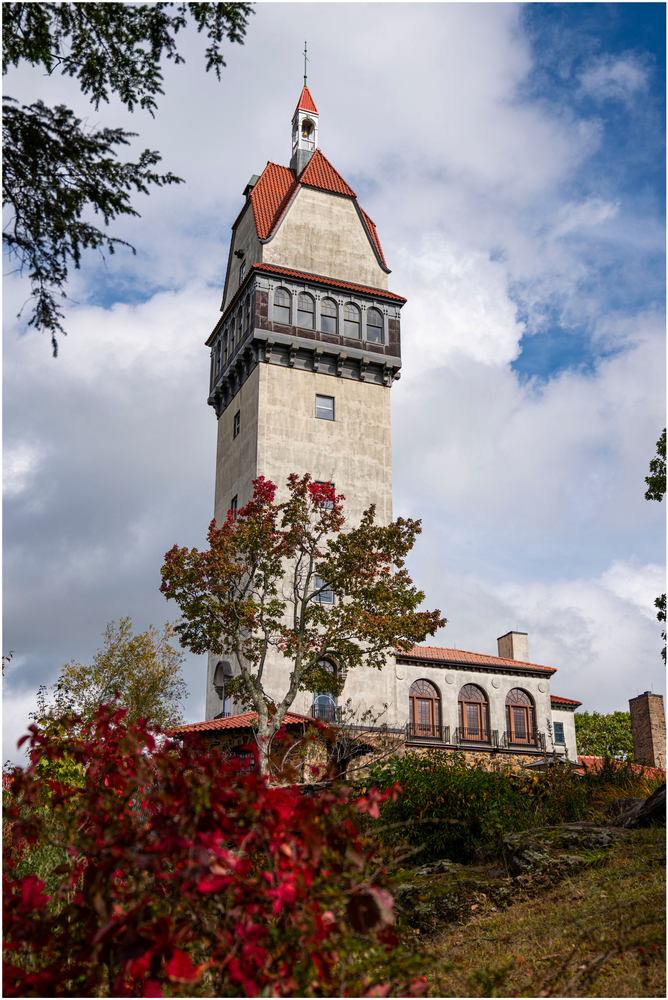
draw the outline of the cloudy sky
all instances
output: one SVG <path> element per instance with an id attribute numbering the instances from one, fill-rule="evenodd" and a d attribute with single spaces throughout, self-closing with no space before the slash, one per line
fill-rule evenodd
<path id="1" fill-rule="evenodd" d="M 65 661 L 91 662 L 107 622 L 129 614 L 138 630 L 177 617 L 158 592 L 162 556 L 174 543 L 203 546 L 213 506 L 216 420 L 207 404 L 208 351 L 203 344 L 218 315 L 230 232 L 247 180 L 268 162 L 289 163 L 291 115 L 300 92 L 304 38 L 309 40 L 309 85 L 320 112 L 320 146 L 376 223 L 392 274 L 389 288 L 409 298 L 403 313 L 404 376 L 393 388 L 394 513 L 423 518 L 423 533 L 410 561 L 414 578 L 450 622 L 431 643 L 495 654 L 497 637 L 511 628 L 529 632 L 530 659 L 559 668 L 551 689 L 602 712 L 623 709 L 638 690 L 665 691 L 654 597 L 664 590 L 664 505 L 643 500 L 648 464 L 664 422 L 664 171 L 665 9 L 663 4 L 258 4 L 243 47 L 229 47 L 221 84 L 204 71 L 203 40 L 191 32 L 181 36 L 186 66 L 168 67 L 157 119 L 112 103 L 95 111 L 69 80 L 22 68 L 6 77 L 5 92 L 19 99 L 66 103 L 93 125 L 123 126 L 139 133 L 133 152 L 150 147 L 187 182 L 136 200 L 142 218 L 122 221 L 112 231 L 138 248 L 106 259 L 92 253 L 70 280 L 65 337 L 54 361 L 47 337 L 25 330 L 28 284 L 17 275 L 5 277 L 4 649 L 15 653 L 5 677 L 5 759 L 13 756 L 40 684 L 52 684 Z M 203 719 L 205 668 L 203 658 L 189 656 L 187 718 Z"/>

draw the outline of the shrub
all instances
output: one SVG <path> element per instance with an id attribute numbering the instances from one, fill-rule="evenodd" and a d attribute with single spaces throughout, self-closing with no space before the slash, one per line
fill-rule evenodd
<path id="1" fill-rule="evenodd" d="M 6 780 L 4 931 L 6 996 L 387 996 L 420 995 L 426 988 L 420 979 L 424 959 L 401 946 L 392 928 L 392 898 L 379 880 L 368 874 L 374 853 L 363 845 L 357 828 L 362 812 L 376 817 L 383 802 L 397 796 L 396 788 L 353 800 L 342 790 L 321 791 L 309 798 L 293 786 L 273 787 L 258 773 L 239 774 L 238 765 L 195 745 L 159 744 L 142 722 L 128 724 L 123 710 L 102 706 L 91 723 L 73 720 L 79 739 L 50 741 L 32 726 L 30 768 L 17 770 Z M 58 761 L 77 764 L 75 783 L 58 776 Z"/>
<path id="2" fill-rule="evenodd" d="M 519 779 L 508 770 L 490 771 L 477 764 L 470 765 L 461 752 L 447 753 L 433 749 L 425 754 L 407 753 L 381 766 L 370 769 L 369 784 L 385 789 L 399 781 L 403 793 L 394 802 L 385 801 L 377 828 L 385 827 L 384 843 L 389 846 L 406 837 L 412 846 L 421 846 L 419 861 L 446 856 L 462 862 L 468 861 L 477 847 L 526 822 L 527 808 L 524 785 L 538 782 L 531 779 Z"/>
<path id="3" fill-rule="evenodd" d="M 386 789 L 398 782 L 403 790 L 401 796 L 387 799 L 382 806 L 380 818 L 373 826 L 373 834 L 383 837 L 385 845 L 395 847 L 402 840 L 419 849 L 418 862 L 445 857 L 462 862 L 469 861 L 478 846 L 498 840 L 505 834 L 535 827 L 589 819 L 600 822 L 607 820 L 602 811 L 613 799 L 625 796 L 647 797 L 662 782 L 662 777 L 651 778 L 637 765 L 604 757 L 598 769 L 590 769 L 584 776 L 574 773 L 567 762 L 554 764 L 545 772 L 518 772 L 502 765 L 487 771 L 481 763 L 468 763 L 462 753 L 431 750 L 424 754 L 409 753 L 369 769 L 368 785 Z"/>

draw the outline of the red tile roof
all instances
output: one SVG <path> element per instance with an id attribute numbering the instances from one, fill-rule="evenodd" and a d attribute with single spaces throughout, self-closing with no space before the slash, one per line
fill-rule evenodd
<path id="1" fill-rule="evenodd" d="M 317 148 L 298 181 L 293 170 L 269 161 L 262 174 L 250 193 L 250 200 L 252 205 L 257 234 L 260 240 L 267 240 L 276 229 L 286 209 L 300 184 L 339 194 L 356 199 L 355 193 L 324 156 Z M 374 245 L 385 267 L 387 267 L 375 225 L 368 215 L 358 205 Z M 231 228 L 236 227 L 246 207 L 245 205 Z"/>
<path id="2" fill-rule="evenodd" d="M 659 768 L 634 763 L 630 765 L 630 770 L 635 774 L 645 775 L 649 777 L 663 777 L 665 781 L 666 771 Z M 603 763 L 604 758 L 599 756 L 582 756 L 578 755 L 578 763 L 596 771 L 600 769 Z M 620 766 L 626 766 L 623 762 L 619 761 Z"/>
<path id="3" fill-rule="evenodd" d="M 360 211 L 369 230 L 371 237 L 383 264 L 387 266 L 377 233 L 375 224 L 362 208 L 360 207 Z"/>
<path id="4" fill-rule="evenodd" d="M 267 239 L 272 232 L 298 186 L 293 170 L 268 161 L 266 167 L 250 194 L 257 233 L 260 239 Z"/>
<path id="5" fill-rule="evenodd" d="M 415 646 L 410 651 L 398 653 L 397 658 L 413 658 L 438 661 L 446 663 L 464 663 L 472 665 L 483 665 L 507 668 L 511 667 L 514 671 L 523 672 L 538 670 L 552 674 L 558 669 L 527 662 L 504 658 L 484 655 L 457 649 L 433 647 Z"/>
<path id="6" fill-rule="evenodd" d="M 382 289 L 359 285 L 305 272 L 301 272 L 271 264 L 260 263 L 252 265 L 249 271 L 249 276 L 253 271 L 268 272 L 308 281 L 316 280 L 319 284 L 372 294 L 377 297 L 403 303 L 408 301 L 403 297 Z"/>
<path id="7" fill-rule="evenodd" d="M 318 112 L 312 97 L 307 87 L 304 86 L 295 112 L 295 116 L 300 109 L 317 115 Z"/>
<path id="8" fill-rule="evenodd" d="M 228 717 L 187 724 L 177 727 L 173 732 L 177 734 L 193 732 L 246 729 L 251 729 L 257 721 L 257 712 L 247 712 Z M 286 724 L 296 724 L 311 723 L 315 721 L 310 717 L 295 713 L 287 713 L 284 720 Z"/>
<path id="9" fill-rule="evenodd" d="M 569 705 L 573 705 L 578 706 L 583 705 L 581 701 L 574 700 L 565 698 L 551 694 L 551 702 L 556 705 L 560 704 Z"/>
<path id="10" fill-rule="evenodd" d="M 356 198 L 355 193 L 328 161 L 322 153 L 320 149 L 316 149 L 299 179 L 300 183 L 317 188 Z"/>

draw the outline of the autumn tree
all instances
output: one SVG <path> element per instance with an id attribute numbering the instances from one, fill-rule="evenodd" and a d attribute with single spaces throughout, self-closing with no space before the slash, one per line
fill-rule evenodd
<path id="1" fill-rule="evenodd" d="M 386 527 L 376 524 L 374 504 L 364 512 L 359 525 L 344 531 L 343 495 L 336 495 L 333 486 L 292 474 L 288 479 L 288 500 L 275 504 L 276 485 L 261 477 L 254 481 L 253 499 L 220 527 L 212 520 L 208 533 L 209 551 L 175 547 L 166 554 L 161 591 L 180 606 L 182 617 L 175 627 L 183 646 L 195 653 L 233 654 L 241 672 L 226 691 L 258 713 L 257 736 L 262 771 L 267 771 L 271 741 L 300 690 L 338 693 L 338 679 L 326 668 L 327 657 L 333 657 L 347 670 L 360 667 L 382 669 L 389 654 L 407 650 L 446 623 L 438 611 L 417 611 L 425 596 L 411 581 L 403 562 L 421 529 L 419 521 L 400 518 Z M 264 690 L 269 654 L 277 649 L 291 667 L 286 691 L 278 704 L 273 703 Z M 325 593 L 336 596 L 332 604 L 320 600 Z"/>
<path id="2" fill-rule="evenodd" d="M 61 730 L 65 718 L 75 714 L 86 720 L 91 720 L 100 705 L 113 702 L 118 694 L 118 703 L 125 709 L 131 723 L 143 718 L 156 728 L 169 729 L 182 722 L 180 703 L 187 695 L 187 687 L 181 673 L 183 654 L 172 643 L 174 631 L 168 623 L 161 633 L 152 626 L 134 636 L 130 617 L 108 624 L 103 634 L 104 645 L 97 653 L 91 666 L 73 662 L 63 665 L 58 679 L 49 694 L 44 686 L 39 690 L 37 711 L 31 715 L 41 732 L 52 735 Z"/>
<path id="3" fill-rule="evenodd" d="M 150 187 L 182 182 L 173 173 L 159 174 L 153 169 L 161 158 L 158 152 L 144 149 L 137 162 L 118 163 L 117 152 L 137 134 L 120 128 L 93 130 L 64 105 L 50 107 L 39 100 L 25 107 L 5 93 L 3 100 L 3 205 L 10 206 L 2 242 L 30 279 L 33 310 L 28 325 L 50 333 L 54 357 L 57 353 L 57 334 L 65 334 L 59 300 L 64 298 L 69 264 L 79 268 L 83 250 L 104 248 L 110 253 L 129 244 L 92 224 L 93 213 L 107 225 L 120 215 L 139 215 L 131 203 L 131 192 L 148 193 Z M 175 37 L 190 22 L 207 37 L 206 67 L 219 77 L 225 64 L 221 48 L 224 39 L 242 45 L 251 8 L 250 3 L 6 3 L 2 4 L 3 72 L 25 63 L 42 68 L 48 76 L 56 72 L 75 79 L 96 110 L 114 94 L 130 112 L 139 107 L 154 115 L 163 84 L 162 59 L 183 63 Z"/>
<path id="4" fill-rule="evenodd" d="M 665 427 L 656 445 L 656 454 L 650 462 L 649 469 L 649 476 L 644 479 L 648 487 L 644 499 L 662 502 L 666 492 L 666 429 Z M 666 594 L 664 593 L 655 599 L 654 603 L 657 610 L 657 620 L 664 625 L 661 635 L 664 642 L 662 653 L 664 664 L 666 660 Z"/>

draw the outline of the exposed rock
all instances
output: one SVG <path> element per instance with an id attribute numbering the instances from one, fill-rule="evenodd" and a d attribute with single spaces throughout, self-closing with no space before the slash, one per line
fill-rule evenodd
<path id="1" fill-rule="evenodd" d="M 666 785 L 664 782 L 652 795 L 645 800 L 641 800 L 617 816 L 610 822 L 609 826 L 630 829 L 646 827 L 654 824 L 664 826 L 666 825 Z"/>
<path id="2" fill-rule="evenodd" d="M 588 859 L 576 851 L 589 851 L 611 846 L 624 836 L 623 830 L 582 823 L 535 829 L 503 837 L 502 845 L 486 845 L 476 851 L 475 864 L 464 865 L 445 859 L 393 876 L 395 908 L 408 924 L 424 933 L 432 933 L 447 923 L 458 922 L 470 918 L 473 906 L 488 904 L 502 910 L 515 901 L 519 893 L 536 893 L 587 865 Z"/>
<path id="3" fill-rule="evenodd" d="M 614 818 L 620 815 L 635 806 L 643 803 L 645 799 L 630 797 L 622 797 L 615 800 L 608 805 L 604 811 L 604 814 Z"/>

